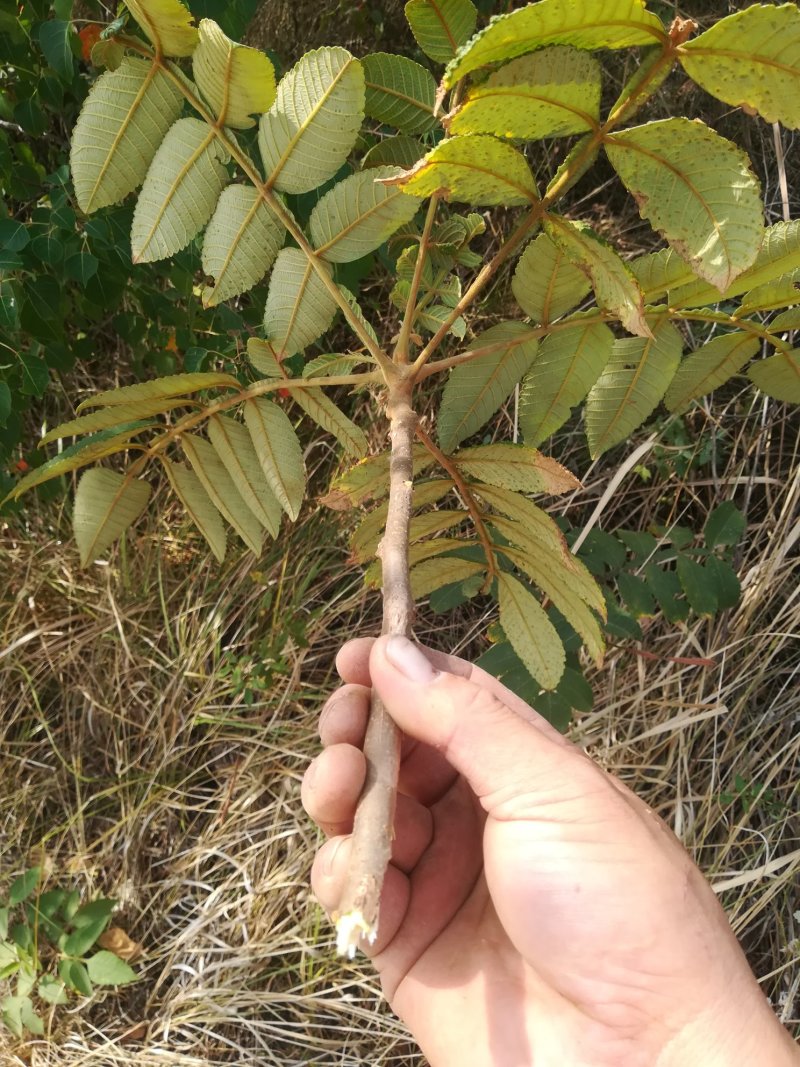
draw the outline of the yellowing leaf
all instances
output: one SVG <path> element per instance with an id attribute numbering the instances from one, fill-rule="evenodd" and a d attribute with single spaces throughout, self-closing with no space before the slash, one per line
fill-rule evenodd
<path id="1" fill-rule="evenodd" d="M 575 558 L 570 551 L 563 533 L 555 522 L 546 512 L 520 493 L 484 483 L 473 487 L 478 496 L 493 509 L 514 520 L 516 524 L 525 529 L 529 537 L 555 554 L 560 560 L 569 562 L 571 567 Z M 491 517 L 491 521 L 502 531 L 502 526 L 497 524 L 496 517 Z"/>
<path id="2" fill-rule="evenodd" d="M 692 400 L 713 391 L 739 371 L 747 360 L 758 352 L 761 341 L 749 333 L 737 332 L 716 337 L 684 359 L 678 368 L 664 396 L 665 405 L 671 411 L 684 410 Z"/>
<path id="3" fill-rule="evenodd" d="M 437 431 L 441 448 L 448 453 L 487 422 L 508 398 L 517 384 L 529 369 L 536 355 L 537 341 L 525 325 L 518 322 L 502 322 L 481 333 L 467 348 L 466 352 L 496 344 L 497 351 L 488 352 L 454 368 L 445 385 L 437 421 Z"/>
<path id="4" fill-rule="evenodd" d="M 508 641 L 526 667 L 544 689 L 554 689 L 562 676 L 565 664 L 565 654 L 561 639 L 537 599 L 515 578 L 502 571 L 497 576 L 499 608 L 499 620 Z"/>
<path id="5" fill-rule="evenodd" d="M 426 133 L 437 124 L 433 116 L 436 87 L 432 74 L 419 64 L 403 56 L 384 53 L 372 53 L 362 60 L 365 79 L 365 115 L 392 126 L 405 133 Z"/>
<path id="6" fill-rule="evenodd" d="M 402 172 L 396 168 L 384 167 L 364 171 L 354 174 L 337 183 L 316 203 L 309 220 L 309 230 L 312 242 L 318 254 L 330 262 L 347 262 L 361 258 L 379 247 L 402 225 L 412 219 L 419 207 L 419 200 L 397 188 L 382 184 L 381 179 L 391 178 Z"/>
<path id="7" fill-rule="evenodd" d="M 683 343 L 680 335 L 670 323 L 666 313 L 653 313 L 650 318 L 653 332 L 650 338 L 624 338 L 615 340 L 610 360 L 589 395 L 586 405 L 586 431 L 592 458 L 596 457 L 627 438 L 653 411 L 663 396 L 678 367 Z"/>
<path id="8" fill-rule="evenodd" d="M 468 40 L 474 32 L 477 20 L 477 11 L 471 0 L 408 0 L 405 6 L 405 13 L 413 34 L 422 51 L 433 60 L 446 64 Z"/>
<path id="9" fill-rule="evenodd" d="M 585 315 L 575 315 L 572 320 L 577 328 L 552 333 L 542 340 L 535 360 L 524 380 L 520 391 L 519 414 L 519 425 L 527 444 L 537 446 L 558 429 L 569 418 L 571 409 L 583 400 L 605 367 L 611 355 L 615 337 L 604 323 L 596 321 L 583 321 Z M 597 312 L 587 312 L 588 317 Z"/>
<path id="10" fill-rule="evenodd" d="M 135 262 L 152 262 L 172 255 L 184 248 L 209 220 L 222 190 L 228 181 L 224 153 L 215 138 L 213 130 L 204 122 L 193 118 L 183 118 L 174 123 L 159 147 L 148 170 L 135 210 L 131 234 L 132 255 Z"/>
<path id="11" fill-rule="evenodd" d="M 364 116 L 364 76 L 360 63 L 344 48 L 322 48 L 305 54 L 279 83 L 274 105 L 260 120 L 259 146 L 269 185 L 288 193 L 308 192 L 334 176 L 346 159 L 354 144 Z"/>
<path id="12" fill-rule="evenodd" d="M 722 291 L 754 261 L 764 236 L 763 211 L 758 185 L 745 152 L 698 120 L 671 117 L 606 136 L 605 148 L 610 161 L 637 202 L 640 211 L 700 276 Z M 735 190 L 735 198 L 726 192 L 720 190 Z"/>
<path id="13" fill-rule="evenodd" d="M 543 455 L 535 449 L 521 445 L 498 443 L 460 450 L 453 458 L 459 469 L 481 482 L 521 492 L 561 494 L 580 487 L 580 483 L 569 471 L 554 460 Z"/>
<path id="14" fill-rule="evenodd" d="M 173 489 L 219 562 L 223 561 L 226 553 L 227 541 L 226 532 L 220 515 L 194 471 L 182 464 L 176 463 L 162 456 L 164 466 Z"/>
<path id="15" fill-rule="evenodd" d="M 709 93 L 729 104 L 756 110 L 768 123 L 779 122 L 792 129 L 800 128 L 800 13 L 795 4 L 788 3 L 778 6 L 771 4 L 755 4 L 722 19 L 679 49 L 680 61 L 690 77 Z"/>
<path id="16" fill-rule="evenodd" d="M 284 248 L 278 255 L 271 275 L 264 317 L 264 326 L 268 341 L 273 348 L 275 355 L 281 360 L 304 349 L 318 339 L 330 326 L 337 308 L 336 300 L 320 278 L 306 255 L 299 248 Z"/>
<path id="17" fill-rule="evenodd" d="M 305 491 L 305 470 L 301 447 L 291 423 L 282 409 L 272 402 L 262 398 L 245 401 L 244 408 L 244 418 L 267 482 L 281 505 L 292 520 L 297 519 Z"/>
<path id="18" fill-rule="evenodd" d="M 198 31 L 192 24 L 192 14 L 179 0 L 126 0 L 126 5 L 149 39 L 156 48 L 157 53 L 165 56 L 180 57 L 191 55 L 197 45 L 198 39 Z"/>
<path id="19" fill-rule="evenodd" d="M 414 567 L 416 564 L 451 551 L 475 546 L 477 542 L 455 538 L 434 538 L 436 539 L 417 542 L 409 546 L 409 567 Z M 382 581 L 382 566 L 380 558 L 376 558 L 367 568 L 364 575 L 365 586 L 369 588 L 380 588 Z"/>
<path id="20" fill-rule="evenodd" d="M 159 146 L 182 110 L 183 96 L 164 71 L 155 64 L 141 58 L 127 56 L 116 70 L 106 72 L 94 83 L 82 108 L 73 132 L 70 153 L 70 164 L 77 201 L 82 210 L 88 213 L 119 202 L 140 185 Z"/>
<path id="21" fill-rule="evenodd" d="M 227 469 L 211 443 L 196 435 L 183 434 L 181 438 L 182 447 L 200 481 L 213 504 L 257 557 L 261 554 L 263 540 L 262 527 L 245 502 Z"/>
<path id="22" fill-rule="evenodd" d="M 591 288 L 585 273 L 572 264 L 567 256 L 551 239 L 547 234 L 542 233 L 529 243 L 518 261 L 512 281 L 512 292 L 523 311 L 537 323 L 549 323 L 559 318 L 583 300 Z"/>
<path id="23" fill-rule="evenodd" d="M 367 515 L 356 528 L 350 538 L 350 546 L 354 559 L 360 562 L 364 562 L 375 554 L 385 527 L 388 511 L 388 503 L 383 503 Z M 467 513 L 443 510 L 412 517 L 408 540 L 411 545 L 421 538 L 450 527 L 462 521 Z M 450 492 L 453 483 L 448 479 L 436 479 L 422 482 L 414 488 L 412 505 L 415 509 L 435 503 Z"/>
<path id="24" fill-rule="evenodd" d="M 486 135 L 470 135 L 444 139 L 409 171 L 396 178 L 388 179 L 388 183 L 399 185 L 414 196 L 425 197 L 437 192 L 446 199 L 486 206 L 499 205 L 516 205 L 536 202 L 538 198 L 535 182 L 529 166 L 523 155 L 510 145 Z"/>
<path id="25" fill-rule="evenodd" d="M 222 415 L 216 415 L 209 418 L 208 433 L 212 444 L 242 498 L 253 514 L 273 538 L 278 536 L 281 519 L 281 508 L 274 494 L 267 483 L 249 433 L 245 426 L 232 418 Z"/>
<path id="26" fill-rule="evenodd" d="M 616 252 L 584 223 L 571 221 L 551 215 L 545 223 L 546 232 L 572 263 L 588 277 L 600 307 L 617 315 L 625 329 L 632 333 L 644 336 L 649 335 L 649 328 L 645 319 L 642 294 L 630 269 L 619 257 Z"/>
<path id="27" fill-rule="evenodd" d="M 230 387 L 240 391 L 242 387 L 237 379 L 229 374 L 218 372 L 199 372 L 166 376 L 137 384 L 97 393 L 83 401 L 78 407 L 78 411 L 91 407 L 107 407 L 133 404 L 142 401 L 173 397 L 185 396 L 206 389 Z"/>
<path id="28" fill-rule="evenodd" d="M 519 58 L 505 65 L 468 91 L 464 101 L 447 121 L 447 128 L 451 134 L 485 133 L 504 137 L 531 140 L 592 131 L 598 127 L 601 89 L 601 70 L 597 61 L 585 52 L 565 47 L 551 47 Z"/>
<path id="29" fill-rule="evenodd" d="M 749 368 L 748 376 L 757 387 L 769 396 L 788 403 L 800 403 L 800 350 L 795 349 L 789 352 L 779 352 L 763 360 L 757 361 Z"/>
<path id="30" fill-rule="evenodd" d="M 486 563 L 461 559 L 457 557 L 447 557 L 427 560 L 413 567 L 410 572 L 411 593 L 414 600 L 418 600 L 428 596 L 437 589 L 482 574 L 486 571 Z"/>
<path id="31" fill-rule="evenodd" d="M 362 460 L 333 480 L 330 493 L 321 502 L 335 510 L 347 510 L 373 499 L 379 499 L 388 494 L 390 455 L 387 451 Z M 433 456 L 421 445 L 415 445 L 413 449 L 413 471 L 415 477 L 434 463 Z"/>
<path id="32" fill-rule="evenodd" d="M 240 129 L 252 127 L 256 122 L 251 116 L 265 112 L 275 100 L 275 78 L 274 69 L 268 57 L 261 51 L 240 45 L 229 39 L 212 19 L 202 19 L 199 25 L 199 44 L 193 53 L 193 71 L 195 82 L 221 124 Z"/>
<path id="33" fill-rule="evenodd" d="M 284 239 L 285 228 L 262 199 L 256 189 L 249 185 L 233 184 L 223 190 L 205 234 L 202 255 L 203 271 L 215 279 L 215 284 L 204 291 L 203 300 L 204 306 L 212 306 L 250 289 L 258 283 L 272 265 Z"/>
<path id="34" fill-rule="evenodd" d="M 348 454 L 355 459 L 361 459 L 368 450 L 368 441 L 362 430 L 350 419 L 341 410 L 321 389 L 314 388 L 308 389 L 292 389 L 292 398 L 304 412 L 320 426 L 336 437 Z"/>
<path id="35" fill-rule="evenodd" d="M 148 502 L 151 490 L 148 483 L 105 468 L 95 468 L 85 472 L 81 477 L 76 491 L 73 512 L 73 528 L 83 567 L 105 552 L 143 512 Z"/>
<path id="36" fill-rule="evenodd" d="M 665 41 L 666 33 L 661 21 L 646 9 L 642 0 L 549 0 L 539 0 L 511 13 L 495 17 L 446 68 L 443 84 L 449 89 L 466 74 L 486 65 L 502 62 L 549 45 L 569 45 L 586 50 L 611 49 L 659 44 Z"/>

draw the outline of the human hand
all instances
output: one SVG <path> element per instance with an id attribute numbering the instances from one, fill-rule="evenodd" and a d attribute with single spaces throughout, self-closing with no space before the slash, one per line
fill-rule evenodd
<path id="1" fill-rule="evenodd" d="M 392 861 L 385 879 L 377 940 L 369 949 L 392 1007 L 408 1025 L 432 1066 L 499 1067 L 558 1064 L 624 1067 L 798 1064 L 797 1050 L 766 1004 L 711 888 L 667 826 L 621 783 L 603 771 L 497 680 L 463 660 L 421 649 L 403 638 L 349 641 L 336 659 L 344 684 L 327 702 L 319 727 L 325 750 L 310 766 L 303 783 L 303 805 L 331 838 L 319 851 L 312 872 L 312 887 L 326 910 L 336 908 L 348 863 L 349 834 L 365 771 L 362 743 L 372 684 L 404 734 Z"/>

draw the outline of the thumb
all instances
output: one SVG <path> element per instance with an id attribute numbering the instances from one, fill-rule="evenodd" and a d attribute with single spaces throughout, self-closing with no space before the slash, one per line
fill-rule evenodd
<path id="1" fill-rule="evenodd" d="M 498 696 L 471 679 L 435 668 L 420 648 L 401 635 L 377 639 L 370 652 L 369 667 L 371 680 L 392 718 L 406 734 L 439 750 L 452 766 L 464 776 L 488 811 L 520 794 L 553 796 L 554 787 L 563 792 L 578 767 L 585 768 L 588 762 L 580 750 L 564 742 L 538 714 L 526 720 L 506 705 Z"/>

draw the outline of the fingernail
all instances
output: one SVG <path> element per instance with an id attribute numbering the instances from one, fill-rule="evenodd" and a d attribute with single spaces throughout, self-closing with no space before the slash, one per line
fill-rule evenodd
<path id="1" fill-rule="evenodd" d="M 392 636 L 386 644 L 386 656 L 390 663 L 409 680 L 415 683 L 428 683 L 433 681 L 437 676 L 439 672 L 435 670 L 419 648 L 406 638 L 402 636 Z"/>

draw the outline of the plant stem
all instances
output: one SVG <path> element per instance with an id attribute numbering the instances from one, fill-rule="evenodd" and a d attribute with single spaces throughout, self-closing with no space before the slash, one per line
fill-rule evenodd
<path id="1" fill-rule="evenodd" d="M 373 690 L 364 750 L 367 766 L 366 780 L 356 811 L 348 876 L 337 911 L 334 915 L 337 931 L 337 950 L 352 958 L 362 937 L 372 944 L 377 935 L 379 906 L 385 872 L 391 857 L 396 791 L 400 757 L 400 738 L 398 730 L 381 700 Z M 409 526 L 412 508 L 413 440 L 418 420 L 411 407 L 411 394 L 408 382 L 398 382 L 390 391 L 387 409 L 390 419 L 391 458 L 388 509 L 385 533 L 377 554 L 382 562 L 383 584 L 383 617 L 382 634 L 409 634 L 413 615 L 413 600 L 410 587 L 408 555 Z"/>
<path id="2" fill-rule="evenodd" d="M 399 364 L 406 364 L 408 360 L 409 341 L 415 316 L 418 310 L 417 305 L 417 299 L 427 254 L 429 241 L 439 201 L 438 195 L 434 193 L 430 198 L 419 246 L 409 293 L 399 334 L 394 353 L 394 360 Z"/>

